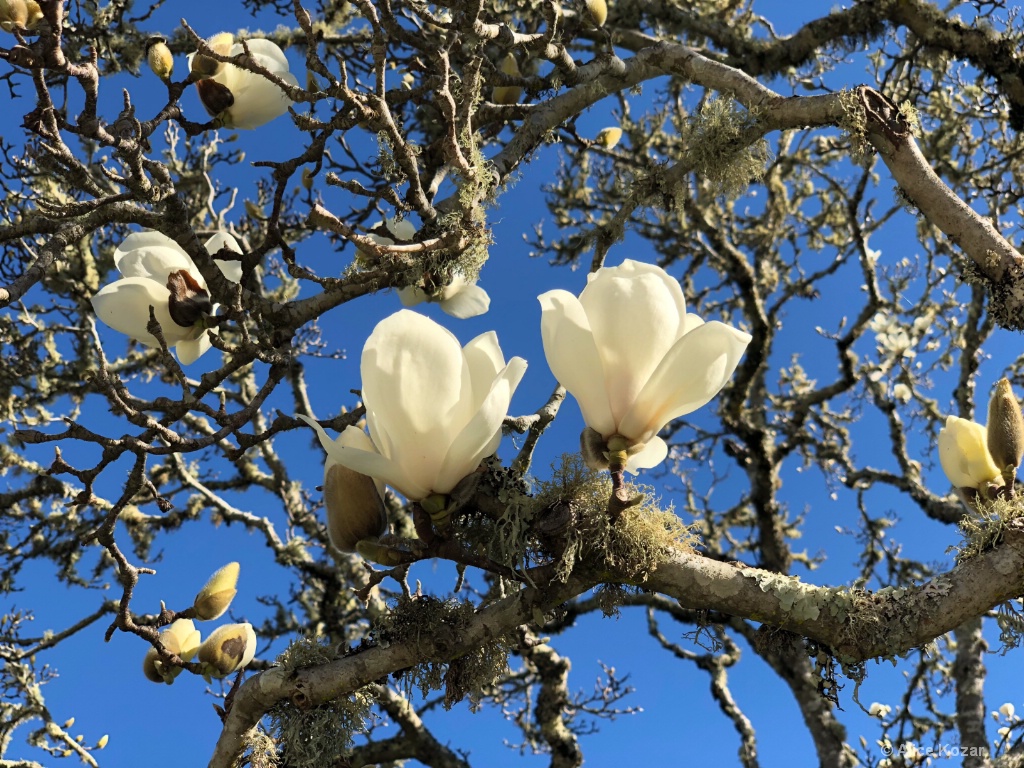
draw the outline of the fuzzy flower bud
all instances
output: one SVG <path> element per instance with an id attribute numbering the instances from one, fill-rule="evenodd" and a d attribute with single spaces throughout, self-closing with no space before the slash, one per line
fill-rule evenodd
<path id="1" fill-rule="evenodd" d="M 522 95 L 522 88 L 518 86 L 498 86 L 493 89 L 492 96 L 492 100 L 495 104 L 504 105 L 513 105 L 519 103 Z M 520 77 L 521 73 L 518 63 L 513 54 L 510 53 L 505 56 L 500 65 L 500 69 L 502 73 L 509 76 Z"/>
<path id="2" fill-rule="evenodd" d="M 178 656 L 185 661 L 191 661 L 200 646 L 201 636 L 190 619 L 179 619 L 160 632 L 159 639 L 161 643 L 167 651 Z M 143 671 L 146 678 L 156 683 L 165 682 L 170 685 L 176 676 L 182 671 L 180 667 L 167 667 L 158 654 L 156 648 L 152 647 L 146 653 L 143 663 Z"/>
<path id="3" fill-rule="evenodd" d="M 240 569 L 239 562 L 231 562 L 215 572 L 196 596 L 194 602 L 194 609 L 196 617 L 200 620 L 212 620 L 218 618 L 225 613 L 237 592 L 236 586 Z"/>
<path id="4" fill-rule="evenodd" d="M 1019 464 L 1024 453 L 1024 416 L 1008 379 L 1004 377 L 997 384 L 989 403 L 987 431 L 987 444 L 989 452 L 997 467 L 1012 478 L 1013 472 Z"/>
<path id="5" fill-rule="evenodd" d="M 364 539 L 375 540 L 387 532 L 388 523 L 378 483 L 370 477 L 333 462 L 329 459 L 325 469 L 324 496 L 327 513 L 329 539 L 335 548 L 343 552 L 357 552 L 357 544 Z"/>
<path id="6" fill-rule="evenodd" d="M 146 45 L 146 52 L 147 62 L 153 72 L 161 79 L 166 81 L 170 79 L 173 71 L 173 57 L 164 37 L 155 36 L 148 39 Z"/>
<path id="7" fill-rule="evenodd" d="M 585 5 L 590 16 L 595 25 L 599 27 L 603 26 L 607 18 L 608 12 L 608 8 L 606 0 L 585 0 Z"/>
<path id="8" fill-rule="evenodd" d="M 616 146 L 622 137 L 623 132 L 620 127 L 615 126 L 602 129 L 597 135 L 595 139 L 595 143 L 606 149 L 610 150 Z"/>
<path id="9" fill-rule="evenodd" d="M 247 623 L 224 625 L 215 630 L 199 648 L 198 659 L 204 666 L 206 674 L 218 678 L 223 678 L 245 667 L 254 658 L 256 647 L 256 637 L 252 626 Z"/>

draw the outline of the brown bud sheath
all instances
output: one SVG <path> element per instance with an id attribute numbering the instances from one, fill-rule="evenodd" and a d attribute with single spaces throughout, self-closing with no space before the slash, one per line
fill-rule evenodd
<path id="1" fill-rule="evenodd" d="M 343 552 L 355 552 L 359 541 L 368 539 L 375 540 L 387 531 L 387 519 L 383 502 L 373 479 L 338 464 L 330 464 L 326 469 L 323 489 L 327 515 L 329 538 L 334 547 Z"/>
<path id="2" fill-rule="evenodd" d="M 212 304 L 208 293 L 187 270 L 179 270 L 169 274 L 166 286 L 171 295 L 169 302 L 169 313 L 175 324 L 188 328 L 194 326 L 197 321 L 212 312 Z"/>
<path id="3" fill-rule="evenodd" d="M 195 83 L 202 104 L 211 117 L 216 117 L 231 107 L 234 103 L 234 96 L 230 90 L 222 84 L 211 79 L 204 79 Z"/>
<path id="4" fill-rule="evenodd" d="M 599 470 L 609 468 L 609 463 L 607 455 L 608 447 L 606 442 L 600 433 L 589 427 L 585 427 L 580 436 L 580 442 L 581 454 L 587 466 L 592 469 Z"/>
<path id="5" fill-rule="evenodd" d="M 1024 420 L 1019 403 L 1015 397 L 1009 380 L 1004 377 L 997 384 L 989 403 L 987 431 L 987 441 L 988 449 L 997 467 L 1004 472 L 1009 468 L 1016 468 L 1024 455 Z"/>

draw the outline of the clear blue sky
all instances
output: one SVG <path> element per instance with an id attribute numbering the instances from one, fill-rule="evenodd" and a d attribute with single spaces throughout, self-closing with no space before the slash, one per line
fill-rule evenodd
<path id="1" fill-rule="evenodd" d="M 734 764 L 739 741 L 728 722 L 713 707 L 705 674 L 671 658 L 646 634 L 643 612 L 624 610 L 620 618 L 583 617 L 575 629 L 552 642 L 559 652 L 572 658 L 571 690 L 591 691 L 602 662 L 628 674 L 637 692 L 621 704 L 642 707 L 644 712 L 599 724 L 600 732 L 581 739 L 590 766 Z M 205 765 L 220 729 L 203 681 L 182 675 L 173 686 L 156 686 L 143 679 L 140 665 L 146 646 L 137 638 L 117 634 L 109 644 L 102 643 L 103 625 L 96 625 L 65 644 L 47 660 L 60 674 L 43 692 L 57 721 L 73 715 L 88 744 L 109 732 L 109 746 L 97 755 L 102 766 L 137 766 L 141 755 L 151 767 Z M 544 403 L 555 383 L 540 350 L 538 293 L 558 286 L 578 293 L 586 275 L 530 258 L 523 238 L 545 214 L 537 190 L 552 173 L 558 150 L 546 147 L 494 212 L 495 244 L 480 281 L 493 298 L 490 313 L 467 321 L 451 320 L 434 306 L 420 308 L 465 341 L 484 331 L 496 330 L 506 356 L 523 355 L 531 366 L 513 401 L 512 415 L 530 413 Z M 203 526 L 163 538 L 153 554 L 158 575 L 142 579 L 133 604 L 136 610 L 157 610 L 161 599 L 184 608 L 209 574 L 229 560 L 241 560 L 240 594 L 231 610 L 235 619 L 258 622 L 264 613 L 257 596 L 286 593 L 286 576 L 255 538 L 236 527 Z M 788 689 L 746 648 L 744 662 L 730 670 L 733 694 L 757 730 L 763 767 L 814 765 L 814 750 Z M 396 295 L 381 295 L 335 309 L 321 320 L 325 341 L 347 351 L 347 360 L 307 361 L 311 402 L 321 418 L 354 401 L 348 390 L 359 386 L 358 363 L 360 347 L 375 323 L 400 307 Z M 812 554 L 827 550 L 831 560 L 815 573 L 796 572 L 807 581 L 838 585 L 848 578 L 856 552 L 854 543 L 835 528 L 855 526 L 856 512 L 851 499 L 833 502 L 815 472 L 783 478 L 809 510 L 804 543 Z M 470 750 L 474 766 L 547 765 L 547 757 L 523 757 L 500 744 L 518 737 L 492 709 L 473 715 L 465 703 L 427 717 L 438 736 L 456 748 Z M 38 632 L 59 628 L 94 607 L 100 595 L 56 589 L 49 566 L 35 565 L 25 593 L 7 596 L 7 606 L 34 607 Z M 834 324 L 842 312 L 824 316 L 860 286 L 839 276 L 823 285 L 821 301 L 805 304 L 806 315 L 789 316 L 781 336 L 784 354 L 802 349 L 814 366 L 815 326 Z M 182 15 L 202 34 L 257 26 L 233 0 L 217 4 L 214 19 L 209 4 L 190 0 L 167 5 L 154 15 L 147 29 L 169 35 Z M 918 518 L 913 509 L 906 509 L 896 531 L 911 555 L 948 565 L 956 531 Z M 301 135 L 285 117 L 261 130 L 238 132 L 237 145 L 251 159 L 282 159 L 295 154 Z M 570 401 L 540 446 L 534 468 L 539 475 L 563 451 L 575 451 L 582 423 L 575 403 Z M 143 120 L 159 106 L 154 78 L 145 70 L 141 78 L 102 83 L 101 102 L 111 122 L 120 108 L 120 86 L 128 87 Z M 322 453 L 304 430 L 281 440 L 281 453 L 310 488 L 321 481 Z M 987 687 L 993 707 L 1009 700 L 1024 708 L 1015 684 L 1022 668 L 1012 655 L 992 658 Z M 860 701 L 894 703 L 905 669 L 885 664 L 868 664 L 869 676 L 860 693 Z M 909 215 L 897 220 L 873 246 L 893 261 L 915 254 L 914 221 Z M 759 3 L 783 34 L 825 7 L 815 1 Z M 870 718 L 856 713 L 852 682 L 840 694 L 851 743 L 862 733 L 872 743 L 879 731 Z M 979 391 L 987 391 L 1000 374 L 1000 364 L 1016 353 L 1016 341 L 1003 338 L 1006 354 L 995 344 L 992 359 L 982 370 Z M 579 133 L 588 136 L 615 122 L 611 98 L 580 118 Z M 445 591 L 451 587 L 448 568 L 419 564 L 412 574 L 430 588 Z M 654 258 L 633 240 L 612 248 L 608 263 Z M 832 90 L 862 82 L 862 60 L 827 78 Z M 322 275 L 344 267 L 311 245 L 299 247 L 300 259 L 312 258 Z M 0 121 L 0 134 L 15 141 L 20 104 Z M 197 98 L 191 93 L 183 101 L 189 118 L 204 120 Z M 260 499 L 255 494 L 233 498 L 234 503 L 260 513 Z M 663 631 L 677 641 L 688 628 L 664 625 Z M 116 350 L 123 340 L 106 331 L 102 338 Z M 507 440 L 499 454 L 507 460 L 516 450 Z M 890 181 L 884 177 L 876 193 L 889 196 Z M 632 98 L 639 107 L 651 94 L 651 88 Z M 824 357 L 822 375 L 831 374 L 832 355 Z M 259 658 L 272 658 L 280 648 L 260 649 Z M 293 69 L 302 81 L 300 59 L 292 52 Z M 39 757 L 16 747 L 9 756 Z M 45 464 L 53 457 L 48 448 L 37 459 Z M 245 177 L 236 180 L 245 195 Z M 178 73 L 187 66 L 179 56 Z"/>

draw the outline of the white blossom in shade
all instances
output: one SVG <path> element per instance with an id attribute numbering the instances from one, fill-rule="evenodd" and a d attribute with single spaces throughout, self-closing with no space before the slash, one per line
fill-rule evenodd
<path id="1" fill-rule="evenodd" d="M 992 459 L 987 447 L 987 432 L 985 427 L 970 420 L 950 415 L 938 436 L 938 444 L 940 463 L 945 474 L 954 487 L 978 489 L 1000 476 L 1000 471 Z"/>
<path id="2" fill-rule="evenodd" d="M 1004 717 L 1009 720 L 1013 720 L 1015 715 L 1015 706 L 1011 703 L 1007 702 L 999 707 L 999 712 Z"/>
<path id="3" fill-rule="evenodd" d="M 418 286 L 409 286 L 399 289 L 399 296 L 403 306 L 410 307 L 426 301 L 437 302 L 446 314 L 459 319 L 465 319 L 486 313 L 490 305 L 490 298 L 484 289 L 478 286 L 475 281 L 469 281 L 460 274 L 455 273 L 449 284 L 431 293 Z"/>
<path id="4" fill-rule="evenodd" d="M 202 78 L 195 83 L 205 109 L 226 128 L 255 129 L 284 114 L 292 102 L 279 86 L 262 75 L 194 53 L 188 56 L 191 71 Z M 298 86 L 298 79 L 290 72 L 286 56 L 275 43 L 260 37 L 245 41 L 252 61 L 292 86 Z M 209 47 L 220 55 L 231 57 L 245 56 L 245 49 L 241 43 L 234 43 L 231 33 L 221 33 L 208 40 Z"/>
<path id="5" fill-rule="evenodd" d="M 362 392 L 370 438 L 360 446 L 331 439 L 321 427 L 307 420 L 317 431 L 322 445 L 334 462 L 391 486 L 410 500 L 420 501 L 434 494 L 447 494 L 462 479 L 477 469 L 482 460 L 496 451 L 510 400 L 528 365 L 524 359 L 515 356 L 506 364 L 495 333 L 484 333 L 462 347 L 454 335 L 427 317 L 403 309 L 380 322 L 369 337 L 361 357 Z"/>
<path id="6" fill-rule="evenodd" d="M 587 426 L 606 440 L 616 436 L 626 439 L 630 453 L 626 469 L 632 472 L 655 466 L 667 457 L 667 445 L 655 435 L 669 422 L 706 404 L 720 391 L 734 371 L 752 336 L 718 321 L 707 322 L 687 311 L 679 283 L 658 266 L 627 260 L 619 267 L 603 268 L 588 276 L 588 284 L 578 298 L 565 290 L 550 291 L 538 296 L 542 309 L 542 339 L 548 364 L 560 383 L 577 398 Z"/>
<path id="7" fill-rule="evenodd" d="M 908 402 L 912 396 L 912 392 L 910 388 L 907 384 L 901 382 L 896 384 L 893 389 L 893 395 L 895 399 L 902 403 Z"/>
<path id="8" fill-rule="evenodd" d="M 869 708 L 869 714 L 874 717 L 884 718 L 884 717 L 888 716 L 891 711 L 891 706 L 879 703 L 880 702 L 873 702 Z"/>
<path id="9" fill-rule="evenodd" d="M 103 288 L 92 297 L 93 308 L 104 323 L 150 347 L 159 347 L 157 339 L 146 330 L 151 305 L 168 347 L 174 348 L 182 364 L 191 364 L 212 346 L 202 319 L 212 311 L 206 282 L 190 258 L 176 242 L 157 231 L 142 231 L 128 236 L 114 252 L 114 264 L 123 277 Z M 189 305 L 178 312 L 171 308 L 171 281 L 179 279 L 191 286 Z M 225 247 L 237 253 L 242 251 L 231 235 L 216 233 L 204 243 L 208 252 L 215 253 Z M 232 283 L 241 280 L 241 262 L 215 259 L 215 264 Z M 172 311 L 182 320 L 182 312 L 191 323 L 187 325 L 172 320 Z"/>

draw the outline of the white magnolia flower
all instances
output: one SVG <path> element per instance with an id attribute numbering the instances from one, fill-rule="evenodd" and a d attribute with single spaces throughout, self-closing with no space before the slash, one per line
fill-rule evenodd
<path id="1" fill-rule="evenodd" d="M 549 291 L 538 297 L 542 307 L 542 335 L 546 358 L 558 381 L 577 398 L 586 424 L 606 441 L 616 435 L 626 439 L 630 454 L 626 469 L 632 472 L 655 466 L 667 456 L 667 445 L 655 435 L 669 422 L 706 404 L 720 391 L 734 371 L 752 336 L 718 321 L 704 323 L 697 315 L 687 313 L 679 283 L 659 267 L 627 259 L 620 267 L 603 268 L 588 276 L 588 283 L 579 298 L 564 290 Z"/>
<path id="2" fill-rule="evenodd" d="M 146 330 L 151 305 L 168 347 L 174 347 L 182 364 L 190 364 L 211 347 L 203 322 L 204 317 L 213 311 L 205 281 L 190 258 L 176 242 L 155 230 L 130 234 L 114 252 L 114 262 L 122 278 L 102 288 L 91 300 L 98 317 L 106 324 L 150 347 L 159 347 L 157 339 Z M 216 233 L 205 244 L 208 252 L 215 253 L 225 246 L 236 253 L 242 251 L 230 235 Z M 242 279 L 240 262 L 215 260 L 222 273 L 234 283 Z"/>
<path id="3" fill-rule="evenodd" d="M 202 78 L 195 83 L 201 100 L 208 113 L 219 121 L 225 128 L 253 129 L 261 126 L 285 113 L 292 102 L 279 86 L 262 76 L 244 69 L 194 53 L 188 56 L 191 71 Z M 286 56 L 275 43 L 260 37 L 245 41 L 252 60 L 290 85 L 298 86 L 298 79 L 290 72 Z M 231 57 L 243 56 L 245 51 L 241 43 L 235 43 L 232 33 L 221 33 L 208 40 L 209 47 L 220 55 Z"/>
<path id="4" fill-rule="evenodd" d="M 355 435 L 361 431 L 349 426 L 341 439 L 332 441 L 321 427 L 306 419 L 316 429 L 328 457 L 338 464 L 388 484 L 410 500 L 422 500 L 433 494 L 446 494 L 499 447 L 502 426 L 513 393 L 526 370 L 526 361 L 515 356 L 506 364 L 494 332 L 484 333 L 461 347 L 455 336 L 427 317 L 404 309 L 379 322 L 367 341 L 361 357 L 362 393 L 370 439 Z"/>
<path id="5" fill-rule="evenodd" d="M 1015 713 L 1015 706 L 1011 703 L 1007 702 L 999 707 L 999 712 L 1006 718 L 1010 720 L 1014 719 Z"/>
<path id="6" fill-rule="evenodd" d="M 490 303 L 489 295 L 473 281 L 468 281 L 461 275 L 456 273 L 449 284 L 430 294 L 420 286 L 409 286 L 399 289 L 398 293 L 403 306 L 410 307 L 425 301 L 437 302 L 445 313 L 459 319 L 464 319 L 480 315 L 488 311 Z"/>
<path id="7" fill-rule="evenodd" d="M 429 291 L 418 285 L 407 286 L 398 290 L 399 297 L 404 307 L 411 307 L 424 302 L 437 302 L 445 313 L 459 319 L 465 319 L 487 313 L 490 303 L 489 295 L 473 281 L 468 280 L 462 275 L 457 273 L 452 276 L 451 282 L 437 290 Z M 413 224 L 406 220 L 398 221 L 393 218 L 387 218 L 384 224 L 386 230 L 392 234 L 393 238 L 371 232 L 368 236 L 380 245 L 392 245 L 398 242 L 411 242 L 415 236 L 416 230 Z M 381 222 L 372 225 L 371 230 L 380 228 Z"/>
<path id="8" fill-rule="evenodd" d="M 992 459 L 987 447 L 987 432 L 985 427 L 972 421 L 951 415 L 947 419 L 945 427 L 940 430 L 938 437 L 939 458 L 943 471 L 954 487 L 978 489 L 1000 476 L 1000 471 Z"/>
<path id="9" fill-rule="evenodd" d="M 882 704 L 878 702 L 873 702 L 869 708 L 869 714 L 874 717 L 884 718 L 890 714 L 892 708 L 888 705 Z"/>

